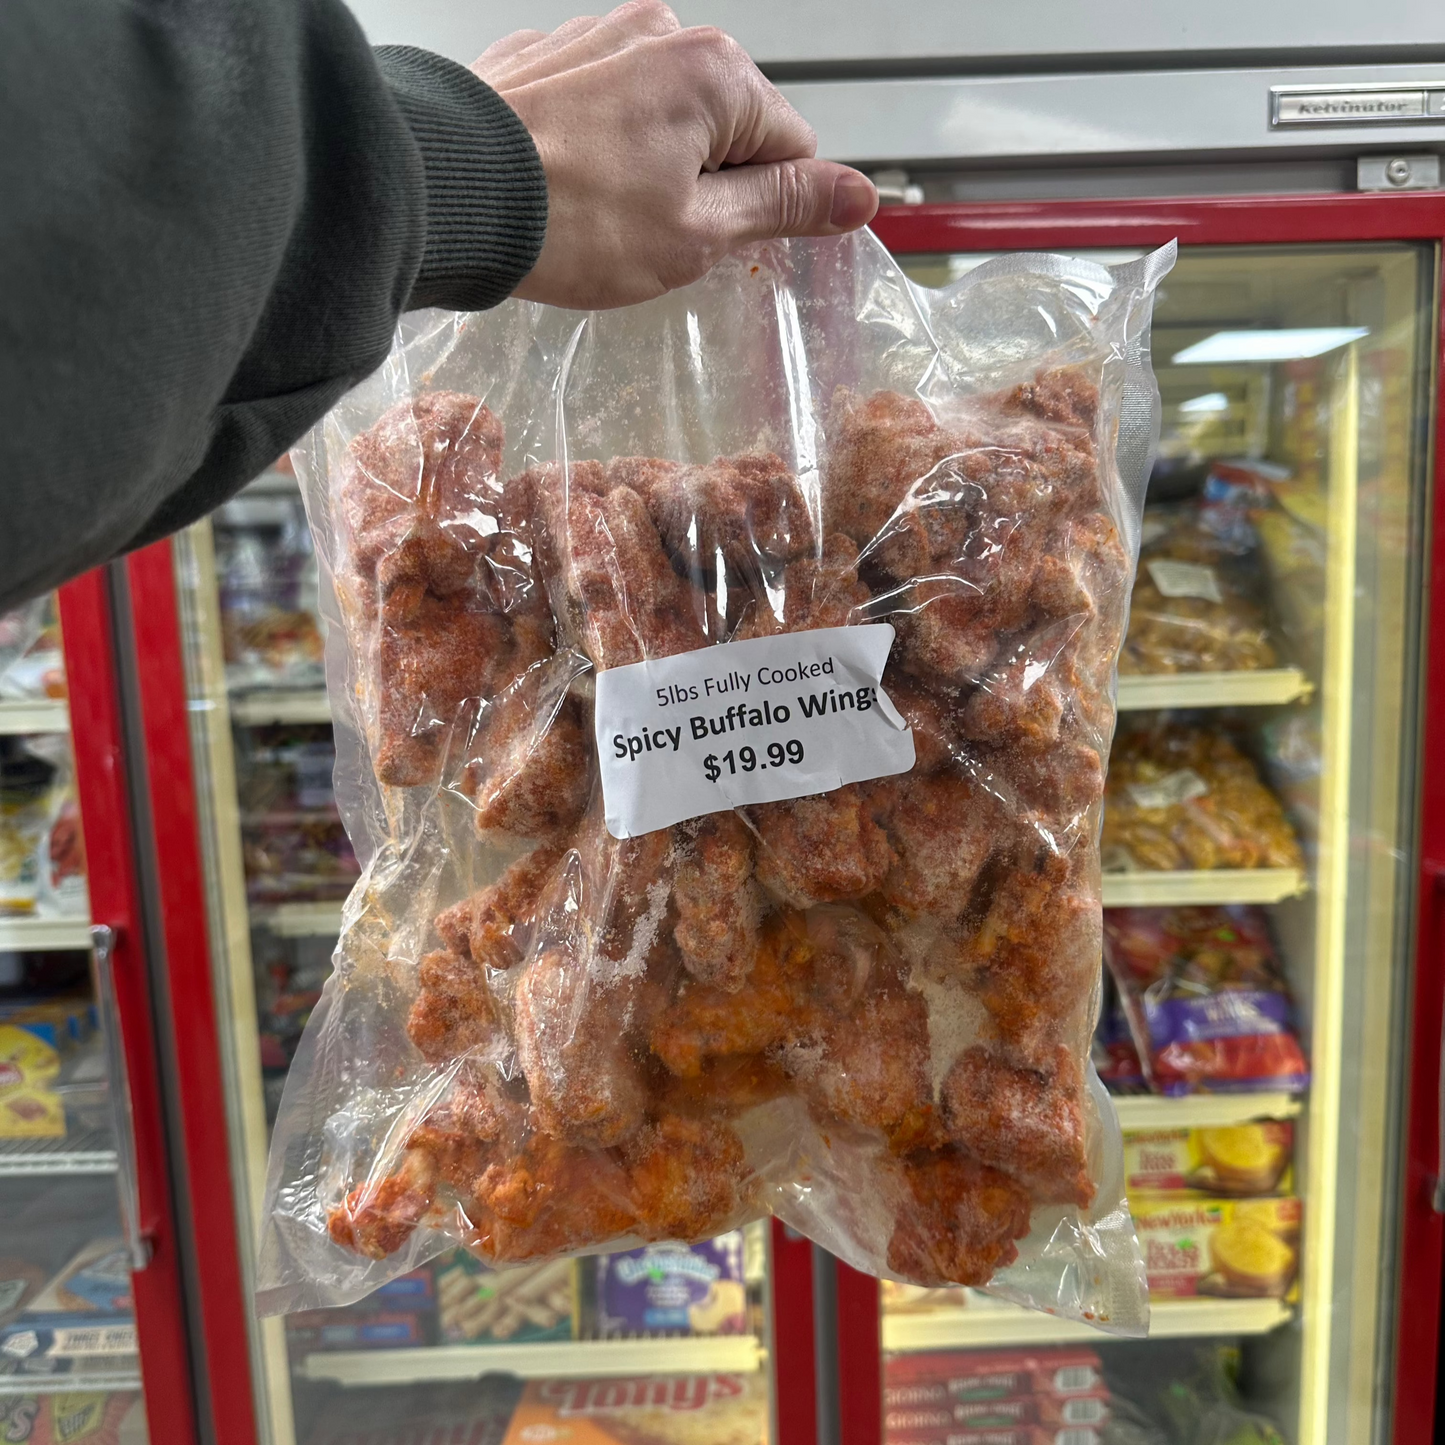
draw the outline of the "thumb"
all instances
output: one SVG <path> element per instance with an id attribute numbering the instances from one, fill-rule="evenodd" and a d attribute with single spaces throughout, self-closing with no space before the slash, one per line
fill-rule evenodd
<path id="1" fill-rule="evenodd" d="M 746 241 L 778 237 L 834 235 L 859 228 L 872 218 L 878 207 L 877 191 L 865 175 L 837 163 L 802 158 L 766 164 L 748 164 L 702 175 L 697 183 L 704 212 L 717 227 L 716 239 L 725 249 Z"/>

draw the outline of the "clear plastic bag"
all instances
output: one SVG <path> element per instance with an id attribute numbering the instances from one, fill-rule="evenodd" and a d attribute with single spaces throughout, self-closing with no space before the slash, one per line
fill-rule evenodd
<path id="1" fill-rule="evenodd" d="M 343 401 L 296 454 L 322 569 L 340 806 L 362 865 L 327 986 L 292 1065 L 272 1146 L 258 1295 L 266 1312 L 348 1302 L 458 1242 L 495 1265 L 716 1235 L 769 1211 L 860 1269 L 918 1285 L 987 1284 L 996 1294 L 1131 1333 L 1148 1322 L 1143 1274 L 1123 1194 L 1118 1125 L 1088 1059 L 1100 983 L 1099 805 L 1144 480 L 1158 425 L 1147 335 L 1153 289 L 1172 262 L 1173 246 L 1121 268 L 1038 254 L 995 259 L 940 292 L 915 287 L 870 235 L 752 247 L 686 290 L 626 311 L 582 314 L 511 302 L 486 315 L 408 315 L 386 366 Z"/>

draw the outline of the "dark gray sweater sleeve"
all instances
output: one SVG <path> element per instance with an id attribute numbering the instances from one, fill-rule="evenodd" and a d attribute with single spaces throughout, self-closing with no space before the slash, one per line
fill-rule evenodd
<path id="1" fill-rule="evenodd" d="M 409 306 L 489 307 L 507 296 L 535 262 L 546 227 L 546 184 L 532 140 L 509 106 L 467 70 L 435 55 L 399 46 L 372 51 L 340 0 L 4 0 L 0 5 L 0 609 L 199 517 L 257 474 L 386 355 L 397 315 Z"/>

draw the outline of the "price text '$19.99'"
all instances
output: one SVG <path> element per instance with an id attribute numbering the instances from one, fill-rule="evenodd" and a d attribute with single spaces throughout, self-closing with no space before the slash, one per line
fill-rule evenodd
<path id="1" fill-rule="evenodd" d="M 761 762 L 754 747 L 748 746 L 726 752 L 720 756 L 710 752 L 703 760 L 704 775 L 711 781 L 718 781 L 724 765 L 732 776 L 739 772 L 750 773 L 757 769 L 782 767 L 785 763 L 800 764 L 804 757 L 803 744 L 794 738 L 784 743 L 775 741 L 767 746 L 767 759 Z"/>

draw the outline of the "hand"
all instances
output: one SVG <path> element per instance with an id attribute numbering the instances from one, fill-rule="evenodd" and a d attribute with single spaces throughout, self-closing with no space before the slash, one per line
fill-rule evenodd
<path id="1" fill-rule="evenodd" d="M 852 169 L 815 158 L 816 135 L 729 36 L 711 28 L 684 28 L 661 0 L 633 0 L 605 16 L 573 19 L 552 33 L 522 31 L 494 43 L 471 68 L 515 109 L 537 144 L 550 190 L 546 237 L 538 262 L 515 292 L 520 297 L 573 308 L 606 308 L 643 301 L 695 280 L 739 243 L 770 237 L 837 234 L 863 226 L 877 210 L 877 194 L 870 180 Z"/>

